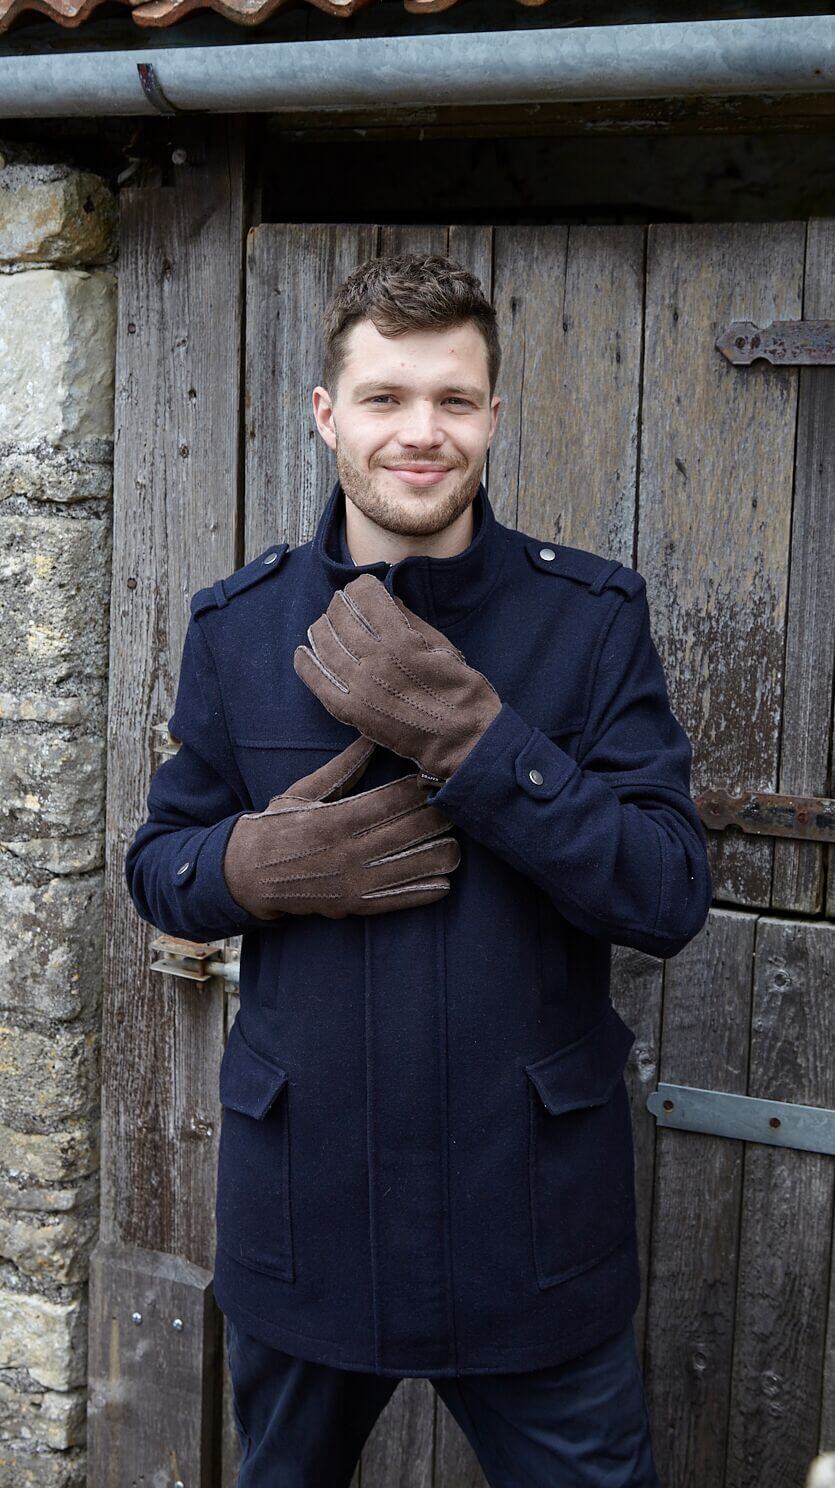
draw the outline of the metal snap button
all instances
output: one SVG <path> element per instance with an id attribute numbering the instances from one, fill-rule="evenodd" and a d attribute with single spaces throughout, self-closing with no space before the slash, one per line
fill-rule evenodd
<path id="1" fill-rule="evenodd" d="M 534 768 L 529 771 L 529 777 L 532 782 L 537 785 L 542 785 L 544 777 L 539 770 Z"/>
<path id="2" fill-rule="evenodd" d="M 186 872 L 190 866 L 190 861 L 185 861 L 176 871 L 178 875 L 180 875 Z"/>
<path id="3" fill-rule="evenodd" d="M 263 560 L 265 564 L 270 564 L 276 561 L 277 557 L 277 553 L 271 553 L 266 556 Z"/>
<path id="4" fill-rule="evenodd" d="M 544 547 L 539 550 L 539 556 L 546 560 L 552 560 L 556 557 L 555 551 L 549 548 Z"/>

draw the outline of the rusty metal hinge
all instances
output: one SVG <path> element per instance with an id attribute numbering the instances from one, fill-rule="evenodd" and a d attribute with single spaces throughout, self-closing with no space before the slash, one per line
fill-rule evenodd
<path id="1" fill-rule="evenodd" d="M 199 983 L 204 983 L 214 976 L 220 977 L 237 986 L 239 982 L 240 964 L 239 957 L 231 958 L 227 961 L 220 959 L 221 948 L 216 945 L 195 942 L 162 933 L 152 941 L 149 949 L 160 953 L 158 958 L 151 963 L 151 970 Z"/>
<path id="2" fill-rule="evenodd" d="M 835 365 L 835 320 L 798 320 L 794 321 L 775 321 L 762 328 L 751 322 L 734 320 L 716 338 L 715 347 L 734 365 L 750 365 L 756 358 L 763 358 L 773 364 L 788 365 Z"/>
<path id="3" fill-rule="evenodd" d="M 790 1102 L 660 1082 L 646 1100 L 647 1109 L 656 1117 L 657 1126 L 739 1139 L 815 1152 L 835 1155 L 835 1110 Z"/>
<path id="4" fill-rule="evenodd" d="M 704 826 L 716 830 L 736 825 L 746 833 L 799 839 L 824 843 L 835 842 L 835 799 L 774 793 L 763 791 L 745 791 L 732 795 L 725 789 L 703 791 L 693 799 Z"/>

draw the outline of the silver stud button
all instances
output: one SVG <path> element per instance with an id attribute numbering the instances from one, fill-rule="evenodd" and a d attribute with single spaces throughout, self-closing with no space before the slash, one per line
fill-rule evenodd
<path id="1" fill-rule="evenodd" d="M 264 559 L 264 563 L 268 565 L 276 561 L 277 557 L 277 553 L 269 553 Z"/>
<path id="2" fill-rule="evenodd" d="M 548 560 L 552 560 L 556 557 L 555 551 L 546 547 L 544 547 L 539 550 L 539 556 L 543 559 Z"/>
<path id="3" fill-rule="evenodd" d="M 176 870 L 177 874 L 181 875 L 186 872 L 190 865 L 190 861 L 186 861 Z"/>
<path id="4" fill-rule="evenodd" d="M 543 775 L 539 770 L 535 768 L 529 771 L 529 777 L 532 782 L 537 785 L 541 785 L 543 782 Z"/>

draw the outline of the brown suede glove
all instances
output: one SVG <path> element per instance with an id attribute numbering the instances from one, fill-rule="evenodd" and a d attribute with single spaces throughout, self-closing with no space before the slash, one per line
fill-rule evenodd
<path id="1" fill-rule="evenodd" d="M 334 717 L 357 728 L 361 733 L 417 764 L 434 779 L 448 779 L 502 707 L 497 691 L 483 674 L 468 665 L 462 653 L 443 634 L 414 613 L 374 575 L 365 572 L 334 594 L 326 610 L 306 631 L 311 646 L 296 646 L 293 661 L 296 673 Z"/>
<path id="2" fill-rule="evenodd" d="M 364 772 L 376 746 L 371 739 L 360 737 L 316 770 L 296 781 L 288 790 L 272 798 L 263 812 L 242 814 L 231 831 L 222 866 L 231 895 L 242 908 L 267 921 L 288 914 L 320 913 L 331 919 L 354 913 L 368 915 L 434 902 L 450 891 L 447 875 L 459 865 L 461 848 L 453 836 L 440 836 L 451 823 L 428 802 L 415 773 L 355 795 L 344 795 Z"/>

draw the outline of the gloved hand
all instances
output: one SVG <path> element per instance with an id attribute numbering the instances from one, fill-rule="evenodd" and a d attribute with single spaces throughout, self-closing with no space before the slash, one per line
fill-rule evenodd
<path id="1" fill-rule="evenodd" d="M 413 761 L 436 780 L 449 778 L 502 707 L 497 691 L 483 674 L 468 665 L 462 653 L 440 632 L 414 613 L 372 573 L 358 575 L 334 594 L 326 610 L 306 631 L 310 645 L 295 647 L 293 662 L 296 673 L 334 717 L 357 728 L 365 736 Z"/>
<path id="2" fill-rule="evenodd" d="M 440 836 L 451 823 L 428 802 L 415 773 L 352 796 L 343 794 L 363 775 L 376 745 L 371 739 L 359 737 L 330 760 L 271 799 L 264 811 L 241 814 L 232 831 L 225 851 L 223 869 L 229 891 L 240 906 L 260 918 L 271 920 L 285 914 L 319 913 L 333 919 L 353 913 L 368 915 L 434 902 L 450 891 L 447 875 L 459 865 L 461 848 L 453 836 Z"/>

